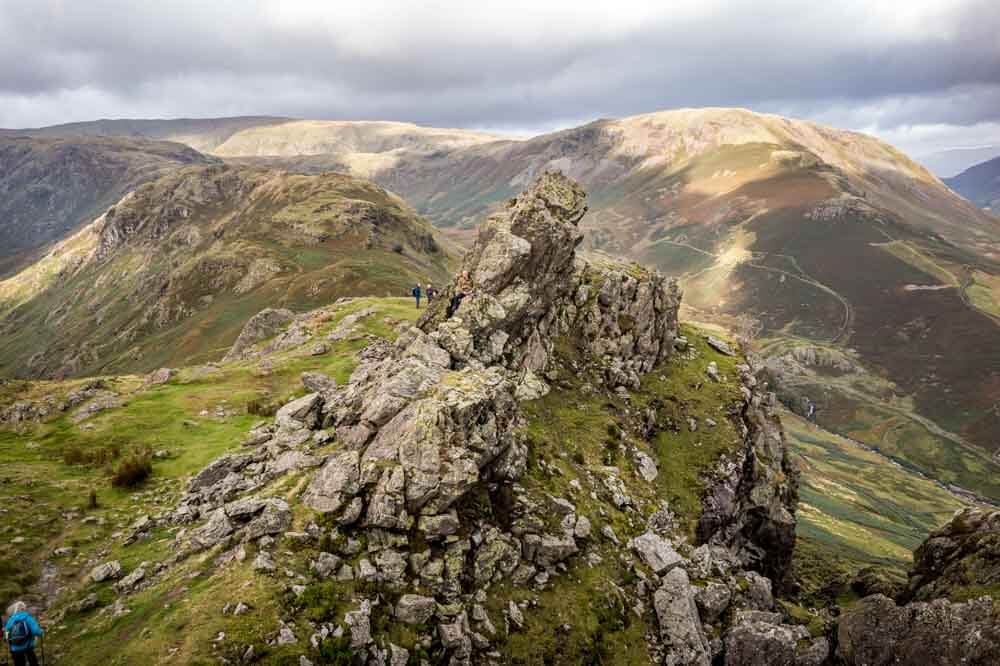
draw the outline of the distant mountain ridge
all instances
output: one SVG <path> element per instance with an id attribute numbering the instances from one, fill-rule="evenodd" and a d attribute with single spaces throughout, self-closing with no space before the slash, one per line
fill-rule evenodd
<path id="1" fill-rule="evenodd" d="M 978 164 L 1000 156 L 1000 145 L 985 146 L 947 149 L 924 155 L 918 157 L 918 160 L 934 173 L 943 179 L 953 178 L 960 173 Z"/>
<path id="2" fill-rule="evenodd" d="M 34 252 L 49 243 L 60 240 L 83 224 L 87 223 L 133 188 L 182 166 L 217 163 L 217 159 L 200 153 L 182 144 L 131 137 L 33 137 L 12 134 L 7 136 L 0 135 L 0 277 L 28 261 Z"/>
<path id="3" fill-rule="evenodd" d="M 1000 213 L 1000 156 L 971 167 L 954 177 L 945 180 L 948 186 L 966 198 L 980 206 L 990 209 L 995 213 Z"/>

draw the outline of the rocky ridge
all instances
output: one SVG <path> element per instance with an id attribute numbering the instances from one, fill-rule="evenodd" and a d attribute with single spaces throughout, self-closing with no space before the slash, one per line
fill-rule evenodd
<path id="1" fill-rule="evenodd" d="M 933 533 L 915 552 L 909 583 L 895 601 L 884 594 L 874 594 L 864 598 L 840 619 L 836 633 L 838 657 L 847 663 L 880 666 L 884 664 L 992 664 L 1000 660 L 1000 603 L 996 600 L 1000 579 L 1000 512 L 969 508 L 958 512 L 951 521 Z"/>
<path id="2" fill-rule="evenodd" d="M 177 508 L 135 528 L 133 538 L 157 524 L 180 524 L 174 556 L 148 570 L 159 571 L 207 550 L 219 562 L 242 561 L 255 551 L 252 569 L 265 576 L 282 570 L 273 553 L 277 539 L 322 545 L 310 564 L 311 576 L 359 586 L 343 619 L 311 626 L 314 650 L 334 640 L 360 663 L 404 663 L 411 649 L 454 664 L 501 661 L 501 638 L 525 625 L 532 606 L 511 600 L 500 615 L 491 612 L 500 589 L 544 589 L 580 560 L 593 567 L 602 561 L 595 544 L 612 543 L 635 577 L 622 606 L 651 619 L 646 651 L 658 663 L 753 663 L 780 652 L 789 664 L 820 664 L 829 646 L 776 611 L 774 592 L 785 584 L 793 541 L 797 475 L 787 459 L 772 399 L 760 390 L 748 366 L 741 366 L 742 402 L 731 411 L 743 439 L 735 453 L 717 462 L 695 544 L 690 544 L 666 502 L 637 502 L 615 468 L 607 468 L 601 493 L 610 509 L 623 513 L 635 536 L 620 536 L 598 515 L 585 515 L 566 497 L 529 493 L 521 484 L 533 457 L 519 402 L 542 397 L 566 370 L 588 376 L 601 390 L 621 395 L 638 386 L 641 376 L 688 346 L 677 330 L 678 290 L 671 280 L 627 266 L 589 265 L 576 259 L 577 223 L 586 211 L 583 190 L 559 174 L 547 174 L 489 220 L 463 266 L 474 286 L 451 319 L 441 301 L 393 344 L 377 340 L 361 352 L 361 362 L 345 386 L 316 373 L 302 376 L 309 393 L 279 408 L 273 423 L 258 425 L 245 440 L 246 451 L 222 456 L 194 477 Z M 316 469 L 299 497 L 313 515 L 301 531 L 294 531 L 296 508 L 291 497 L 268 494 L 282 475 Z M 388 603 L 390 621 L 413 626 L 420 632 L 416 644 L 403 648 L 377 633 L 373 619 Z M 289 623 L 276 631 L 275 645 L 297 640 Z M 470 516 L 467 503 L 474 497 L 489 508 Z M 243 648 L 233 649 L 239 660 L 247 661 Z"/>

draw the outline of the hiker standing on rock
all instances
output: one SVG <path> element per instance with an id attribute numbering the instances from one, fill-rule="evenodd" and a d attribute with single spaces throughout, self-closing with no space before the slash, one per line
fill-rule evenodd
<path id="1" fill-rule="evenodd" d="M 473 288 L 471 279 L 467 270 L 461 272 L 456 281 L 455 290 L 453 296 L 451 297 L 447 311 L 447 318 L 452 317 L 459 307 L 463 299 L 471 293 Z"/>
<path id="2" fill-rule="evenodd" d="M 413 288 L 411 292 L 414 298 L 415 298 L 416 306 L 419 310 L 421 296 L 422 294 L 420 285 L 416 284 Z"/>
<path id="3" fill-rule="evenodd" d="M 14 666 L 38 666 L 38 661 L 34 651 L 36 638 L 45 635 L 37 621 L 27 610 L 25 602 L 17 601 L 9 607 L 9 617 L 4 626 L 4 637 L 10 649 Z"/>

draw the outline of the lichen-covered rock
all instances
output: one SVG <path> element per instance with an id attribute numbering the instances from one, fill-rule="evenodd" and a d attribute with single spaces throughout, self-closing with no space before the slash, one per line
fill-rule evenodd
<path id="1" fill-rule="evenodd" d="M 790 584 L 791 558 L 795 543 L 795 510 L 798 499 L 798 469 L 787 453 L 782 426 L 776 412 L 773 394 L 763 394 L 759 391 L 756 380 L 748 367 L 742 366 L 741 377 L 745 400 L 742 417 L 746 427 L 743 446 L 735 457 L 724 458 L 718 466 L 703 499 L 704 508 L 697 527 L 698 541 L 722 545 L 733 550 L 745 568 L 757 571 L 772 580 L 776 591 L 780 592 Z"/>
<path id="2" fill-rule="evenodd" d="M 825 637 L 811 639 L 808 630 L 802 626 L 794 626 L 756 620 L 741 622 L 727 632 L 725 639 L 725 657 L 724 662 L 726 666 L 819 666 L 824 663 L 829 655 L 829 645 Z"/>
<path id="3" fill-rule="evenodd" d="M 344 450 L 331 455 L 312 481 L 303 496 L 303 500 L 307 506 L 322 513 L 335 513 L 349 502 L 360 489 L 359 480 L 359 464 L 360 456 L 356 450 Z"/>
<path id="4" fill-rule="evenodd" d="M 654 606 L 659 625 L 660 637 L 666 649 L 666 655 L 663 663 L 673 666 L 690 665 L 706 666 L 710 663 L 708 642 L 704 634 L 698 614 L 695 598 L 695 591 L 690 583 L 686 572 L 681 568 L 673 568 L 665 575 L 661 587 L 654 593 Z"/>
<path id="5" fill-rule="evenodd" d="M 653 532 L 647 532 L 631 540 L 631 546 L 645 563 L 657 574 L 663 573 L 678 565 L 682 562 L 682 558 L 666 540 Z"/>
<path id="6" fill-rule="evenodd" d="M 294 319 L 295 313 L 286 309 L 276 309 L 268 308 L 256 314 L 248 320 L 237 339 L 225 356 L 224 361 L 236 360 L 245 357 L 248 351 L 257 343 L 275 335 L 286 325 Z"/>
<path id="7" fill-rule="evenodd" d="M 1000 586 L 1000 511 L 989 511 L 971 507 L 959 511 L 950 521 L 930 535 L 914 552 L 914 562 L 907 587 L 902 596 L 903 600 L 926 600 L 949 595 L 964 588 L 988 588 Z"/>
<path id="8" fill-rule="evenodd" d="M 93 583 L 99 583 L 111 579 L 116 579 L 120 577 L 122 573 L 122 565 L 117 560 L 104 563 L 95 567 L 89 572 L 88 577 Z"/>
<path id="9" fill-rule="evenodd" d="M 837 629 L 837 655 L 848 665 L 881 666 L 891 664 L 1000 664 L 1000 624 L 997 620 L 1000 609 L 995 601 L 987 597 L 963 603 L 954 603 L 940 598 L 930 602 L 913 602 L 901 607 L 883 595 L 875 595 L 864 599 L 842 616 Z"/>
<path id="10" fill-rule="evenodd" d="M 400 598 L 396 605 L 394 613 L 395 617 L 400 621 L 409 624 L 424 624 L 433 616 L 436 606 L 436 602 L 434 598 L 413 594 L 404 594 Z"/>

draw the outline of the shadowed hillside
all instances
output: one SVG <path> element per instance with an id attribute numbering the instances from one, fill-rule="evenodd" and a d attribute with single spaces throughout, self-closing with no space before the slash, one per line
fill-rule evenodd
<path id="1" fill-rule="evenodd" d="M 181 144 L 128 138 L 90 137 L 66 138 L 40 138 L 0 133 L 0 277 L 30 262 L 39 248 L 59 240 L 91 220 L 137 185 L 157 178 L 181 166 L 218 162 Z"/>
<path id="2" fill-rule="evenodd" d="M 981 207 L 990 209 L 995 213 L 1000 213 L 1000 156 L 974 166 L 945 181 L 950 187 L 963 196 Z"/>

